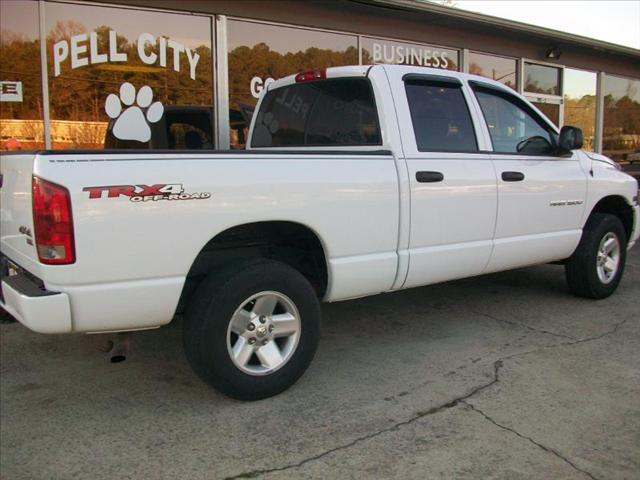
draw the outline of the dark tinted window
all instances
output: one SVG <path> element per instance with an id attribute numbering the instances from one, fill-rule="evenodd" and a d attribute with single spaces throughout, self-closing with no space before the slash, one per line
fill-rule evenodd
<path id="1" fill-rule="evenodd" d="M 305 83 L 295 84 L 269 92 L 264 99 L 257 117 L 252 139 L 252 147 L 293 146 L 343 146 L 378 145 L 382 143 L 373 93 L 368 80 L 359 78 L 346 78 Z"/>
<path id="2" fill-rule="evenodd" d="M 418 151 L 477 151 L 477 144 L 470 114 L 460 86 L 456 85 L 421 82 L 406 82 L 405 85 Z"/>
<path id="3" fill-rule="evenodd" d="M 555 134 L 526 105 L 510 95 L 487 89 L 474 89 L 489 130 L 495 152 L 508 153 L 547 154 L 552 152 L 555 142 Z"/>

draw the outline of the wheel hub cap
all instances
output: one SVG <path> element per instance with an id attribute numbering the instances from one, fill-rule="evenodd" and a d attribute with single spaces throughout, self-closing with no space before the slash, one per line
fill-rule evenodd
<path id="1" fill-rule="evenodd" d="M 599 246 L 597 254 L 596 265 L 597 273 L 600 281 L 605 284 L 609 284 L 616 277 L 620 264 L 621 249 L 619 239 L 613 232 L 608 232 L 602 239 Z"/>
<path id="2" fill-rule="evenodd" d="M 299 341 L 301 330 L 300 316 L 294 303 L 285 295 L 279 292 L 271 291 L 264 291 L 251 296 L 242 302 L 231 318 L 227 332 L 227 348 L 231 359 L 236 367 L 247 374 L 256 375 L 266 375 L 274 372 L 286 364 L 296 350 Z"/>
<path id="3" fill-rule="evenodd" d="M 256 333 L 257 337 L 261 338 L 265 336 L 268 332 L 266 327 L 265 326 L 261 326 L 256 329 Z"/>

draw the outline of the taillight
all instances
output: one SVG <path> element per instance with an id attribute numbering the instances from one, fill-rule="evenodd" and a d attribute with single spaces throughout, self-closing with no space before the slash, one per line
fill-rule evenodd
<path id="1" fill-rule="evenodd" d="M 309 81 L 319 80 L 326 79 L 326 68 L 322 69 L 311 70 L 299 73 L 295 77 L 295 82 L 297 83 Z"/>
<path id="2" fill-rule="evenodd" d="M 32 201 L 35 239 L 39 260 L 45 264 L 70 264 L 75 262 L 75 254 L 73 224 L 69 191 L 66 188 L 34 176 L 32 182 Z"/>

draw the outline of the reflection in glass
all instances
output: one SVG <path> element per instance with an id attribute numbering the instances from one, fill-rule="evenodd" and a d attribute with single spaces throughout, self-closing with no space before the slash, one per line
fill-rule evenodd
<path id="1" fill-rule="evenodd" d="M 559 126 L 560 118 L 560 105 L 556 104 L 532 101 L 531 103 L 537 107 L 543 114 L 557 126 Z"/>
<path id="2" fill-rule="evenodd" d="M 0 103 L 0 150 L 23 150 L 44 148 L 44 134 L 39 39 L 38 2 L 26 1 L 2 0 L 0 4 L 0 92 L 2 96 Z"/>
<path id="3" fill-rule="evenodd" d="M 53 148 L 176 148 L 187 145 L 197 148 L 210 148 L 213 135 L 212 115 L 211 20 L 205 17 L 96 6 L 46 2 L 46 17 L 52 144 Z M 199 142 L 186 140 L 199 134 Z"/>
<path id="4" fill-rule="evenodd" d="M 564 124 L 581 128 L 583 132 L 584 140 L 584 149 L 594 151 L 595 124 L 596 116 L 596 91 L 597 77 L 596 73 L 566 68 L 564 72 Z"/>
<path id="5" fill-rule="evenodd" d="M 469 52 L 469 73 L 486 77 L 500 82 L 515 90 L 517 87 L 516 79 L 517 61 L 513 59 L 473 52 Z"/>
<path id="6" fill-rule="evenodd" d="M 526 92 L 547 94 L 554 95 L 560 95 L 560 68 L 528 63 L 525 63 L 524 70 L 524 89 Z"/>
<path id="7" fill-rule="evenodd" d="M 605 75 L 603 88 L 604 104 L 603 154 L 620 161 L 640 161 L 640 80 L 635 80 L 609 75 Z"/>
<path id="8" fill-rule="evenodd" d="M 457 50 L 434 46 L 423 45 L 404 42 L 393 41 L 381 39 L 361 37 L 362 55 L 362 63 L 366 65 L 371 64 L 396 64 L 420 66 L 445 69 L 457 71 L 459 63 Z"/>
<path id="9" fill-rule="evenodd" d="M 355 36 L 242 21 L 229 20 L 227 24 L 228 44 L 229 53 L 228 58 L 230 102 L 230 141 L 232 148 L 244 148 L 248 129 L 256 102 L 264 86 L 273 80 L 305 70 L 345 65 L 358 65 L 357 39 Z"/>
<path id="10" fill-rule="evenodd" d="M 444 86 L 440 84 L 431 84 L 423 82 L 413 82 L 406 80 L 405 87 L 418 151 L 458 151 L 477 151 L 477 143 L 470 113 L 460 86 Z"/>
<path id="11" fill-rule="evenodd" d="M 543 123 L 542 119 L 525 110 L 519 100 L 510 95 L 501 94 L 491 89 L 475 88 L 477 98 L 488 126 L 494 151 L 504 153 L 514 153 L 547 154 L 555 140 L 554 135 L 547 125 Z M 541 141 L 536 141 L 533 137 L 540 137 Z"/>
<path id="12" fill-rule="evenodd" d="M 267 93 L 260 108 L 252 138 L 252 147 L 291 146 L 351 146 L 378 145 L 382 143 L 376 107 L 370 82 L 363 78 L 342 78 L 311 82 L 296 83 Z"/>

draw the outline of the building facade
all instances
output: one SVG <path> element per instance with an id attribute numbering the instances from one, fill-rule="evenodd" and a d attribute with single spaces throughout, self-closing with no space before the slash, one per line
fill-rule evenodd
<path id="1" fill-rule="evenodd" d="M 311 68 L 358 64 L 399 63 L 462 71 L 493 78 L 525 95 L 557 125 L 569 124 L 583 128 L 586 149 L 603 153 L 623 162 L 640 160 L 640 50 L 625 47 L 414 0 L 255 1 L 143 0 L 101 2 L 60 0 L 3 0 L 0 4 L 0 149 L 100 149 L 104 148 L 167 149 L 243 148 L 252 111 L 263 87 L 274 79 Z"/>

